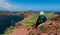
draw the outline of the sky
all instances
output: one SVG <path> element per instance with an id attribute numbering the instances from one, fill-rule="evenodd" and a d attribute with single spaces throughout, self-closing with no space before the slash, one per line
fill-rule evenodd
<path id="1" fill-rule="evenodd" d="M 6 11 L 4 10 L 15 11 L 24 11 L 28 10 L 39 11 L 60 11 L 60 0 L 0 0 L 0 12 L 1 10 L 4 11 L 2 10 Z"/>

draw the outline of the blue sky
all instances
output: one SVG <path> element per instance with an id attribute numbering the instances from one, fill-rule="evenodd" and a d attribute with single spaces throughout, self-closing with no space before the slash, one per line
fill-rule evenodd
<path id="1" fill-rule="evenodd" d="M 44 11 L 60 11 L 60 0 L 0 0 L 0 10 L 4 10 L 15 11 L 24 11 L 29 10 L 33 10 L 36 11 L 34 10 L 39 11 L 37 10 Z"/>

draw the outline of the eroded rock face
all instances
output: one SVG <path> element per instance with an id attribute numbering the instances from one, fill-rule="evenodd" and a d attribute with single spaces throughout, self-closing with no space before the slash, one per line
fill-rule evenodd
<path id="1" fill-rule="evenodd" d="M 59 21 L 52 21 L 52 20 L 48 20 L 41 25 L 39 25 L 37 29 L 36 28 L 31 28 L 31 30 L 30 30 L 30 34 L 33 34 L 33 35 L 60 35 L 60 22 Z M 41 27 L 43 28 L 41 29 Z M 43 27 L 42 26 L 43 26 Z"/>

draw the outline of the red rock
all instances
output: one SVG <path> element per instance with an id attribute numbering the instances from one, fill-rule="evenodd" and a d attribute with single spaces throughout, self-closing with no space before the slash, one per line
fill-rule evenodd
<path id="1" fill-rule="evenodd" d="M 57 33 L 57 35 L 60 35 L 60 33 Z"/>
<path id="2" fill-rule="evenodd" d="M 42 33 L 39 35 L 48 35 L 48 33 Z"/>
<path id="3" fill-rule="evenodd" d="M 11 33 L 8 35 L 27 35 L 27 31 L 24 29 L 19 30 L 21 29 L 16 29 Z"/>

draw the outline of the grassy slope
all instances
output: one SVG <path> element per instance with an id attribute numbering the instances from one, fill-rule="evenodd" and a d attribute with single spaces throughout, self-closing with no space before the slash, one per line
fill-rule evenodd
<path id="1" fill-rule="evenodd" d="M 5 30 L 4 33 L 4 34 L 8 34 L 12 32 L 15 28 L 15 26 L 11 26 Z"/>
<path id="2" fill-rule="evenodd" d="M 46 17 L 48 20 L 55 17 L 57 15 L 52 12 L 50 13 L 45 13 Z"/>
<path id="3" fill-rule="evenodd" d="M 21 21 L 20 23 L 22 23 L 22 28 L 26 28 L 30 26 L 30 25 L 35 23 L 39 14 L 35 14 L 35 15 L 30 16 Z"/>

